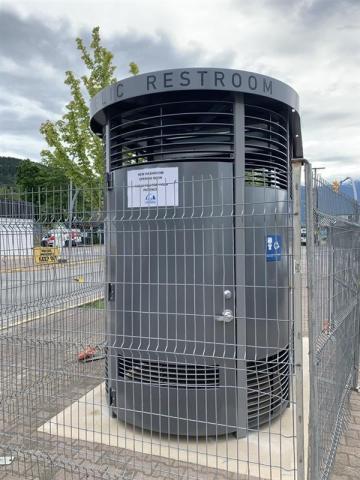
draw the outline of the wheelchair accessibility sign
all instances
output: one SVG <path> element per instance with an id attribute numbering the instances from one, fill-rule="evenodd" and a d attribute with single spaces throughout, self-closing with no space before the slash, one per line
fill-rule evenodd
<path id="1" fill-rule="evenodd" d="M 279 235 L 268 235 L 266 238 L 266 261 L 270 262 L 271 261 L 279 261 L 281 260 L 282 248 L 282 237 Z"/>
<path id="2" fill-rule="evenodd" d="M 157 201 L 157 196 L 156 192 L 149 192 L 145 197 L 145 203 L 148 205 L 156 205 Z"/>

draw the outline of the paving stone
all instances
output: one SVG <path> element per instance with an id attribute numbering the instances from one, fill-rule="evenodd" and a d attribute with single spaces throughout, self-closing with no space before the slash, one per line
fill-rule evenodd
<path id="1" fill-rule="evenodd" d="M 359 425 L 360 423 L 360 411 L 358 416 L 353 416 L 352 421 L 353 422 Z"/>
<path id="2" fill-rule="evenodd" d="M 349 459 L 348 454 L 340 451 L 338 451 L 336 455 L 336 461 L 338 465 L 349 465 Z"/>
<path id="3" fill-rule="evenodd" d="M 346 442 L 346 446 L 351 447 L 360 447 L 360 443 L 358 439 L 349 437 L 348 436 L 346 433 L 344 436 Z"/>
<path id="4" fill-rule="evenodd" d="M 350 403 L 351 418 L 348 428 L 344 433 L 341 439 L 338 447 L 332 474 L 329 480 L 353 480 L 360 479 L 360 399 L 360 394 L 354 391 L 351 396 Z"/>
<path id="5" fill-rule="evenodd" d="M 360 456 L 352 454 L 349 454 L 348 458 L 349 456 L 350 465 L 356 467 L 360 467 Z"/>
<path id="6" fill-rule="evenodd" d="M 334 474 L 331 476 L 331 480 L 352 480 L 350 476 L 346 475 L 340 475 Z"/>

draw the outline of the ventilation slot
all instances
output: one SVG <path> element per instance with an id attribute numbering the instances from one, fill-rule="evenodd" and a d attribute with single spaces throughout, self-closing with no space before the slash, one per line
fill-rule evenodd
<path id="1" fill-rule="evenodd" d="M 289 353 L 287 349 L 260 361 L 248 362 L 247 367 L 248 405 L 248 419 L 249 427 L 255 428 L 264 423 L 269 422 L 272 417 L 281 411 L 281 407 L 289 401 Z"/>
<path id="2" fill-rule="evenodd" d="M 126 165 L 175 160 L 230 160 L 234 159 L 233 150 L 233 106 L 231 102 L 221 101 L 192 101 L 174 102 L 148 106 L 126 111 L 111 120 L 110 137 L 110 165 L 112 170 Z"/>
<path id="3" fill-rule="evenodd" d="M 220 382 L 219 366 L 212 366 L 188 364 L 154 361 L 136 358 L 124 357 L 120 355 L 118 358 L 118 377 L 137 382 L 155 384 L 178 388 L 205 388 L 218 386 Z"/>
<path id="4" fill-rule="evenodd" d="M 288 142 L 287 121 L 279 114 L 270 110 L 261 107 L 245 105 L 245 180 L 248 185 L 284 189 L 288 189 Z"/>

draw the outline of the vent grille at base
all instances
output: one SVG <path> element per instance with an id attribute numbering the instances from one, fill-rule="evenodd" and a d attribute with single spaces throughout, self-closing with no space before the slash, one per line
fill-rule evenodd
<path id="1" fill-rule="evenodd" d="M 265 423 L 269 423 L 289 402 L 289 382 L 290 378 L 289 351 L 287 347 L 278 353 L 260 360 L 247 362 L 248 421 L 249 428 L 256 428 Z M 221 382 L 219 365 L 212 366 L 159 361 L 146 359 L 127 357 L 118 355 L 118 378 L 134 382 L 176 388 L 197 389 L 212 388 L 222 386 L 226 388 Z M 108 375 L 106 362 L 106 375 Z"/>
<path id="2" fill-rule="evenodd" d="M 119 356 L 118 359 L 118 376 L 131 381 L 144 383 L 148 383 L 177 388 L 204 388 L 215 387 L 220 384 L 220 370 L 218 366 L 197 365 L 171 362 L 155 361 L 151 360 Z"/>
<path id="3" fill-rule="evenodd" d="M 273 416 L 280 412 L 283 405 L 289 401 L 289 350 L 285 349 L 274 355 L 258 361 L 248 362 L 247 367 L 248 408 L 248 425 L 254 427 L 270 421 Z"/>

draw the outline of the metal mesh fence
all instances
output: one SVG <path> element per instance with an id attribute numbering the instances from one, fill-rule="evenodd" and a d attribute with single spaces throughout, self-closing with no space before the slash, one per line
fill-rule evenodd
<path id="1" fill-rule="evenodd" d="M 92 479 L 147 478 L 304 479 L 304 454 L 309 446 L 308 479 L 329 479 L 337 446 L 346 424 L 350 391 L 358 385 L 360 239 L 359 206 L 318 177 L 311 179 L 311 165 L 306 166 L 306 241 L 300 231 L 300 162 L 293 166 L 292 199 L 286 190 L 270 187 L 259 177 L 210 174 L 155 186 L 163 204 L 151 197 L 145 207 L 140 196 L 147 186 L 135 187 L 118 175 L 107 190 L 56 189 L 27 192 L 2 188 L 0 199 L 0 281 L 1 285 L 0 334 L 0 479 Z"/>
<path id="2" fill-rule="evenodd" d="M 360 228 L 358 204 L 338 194 L 324 181 L 316 177 L 312 186 L 308 166 L 306 190 L 307 203 L 306 244 L 300 247 L 299 212 L 286 190 L 268 188 L 258 179 L 208 176 L 162 186 L 165 205 L 142 206 L 137 188 L 115 182 L 107 193 L 97 189 L 24 192 L 3 189 L 0 201 L 0 271 L 1 295 L 0 356 L 1 383 L 0 478 L 9 479 L 222 478 L 301 478 L 302 424 L 307 425 L 307 397 L 310 393 L 309 448 L 309 478 L 324 479 L 329 478 L 340 435 L 345 427 L 350 389 L 357 386 L 359 323 Z M 301 265 L 307 268 L 307 294 L 300 292 L 296 279 Z M 307 353 L 307 339 L 300 336 L 309 333 L 310 384 L 308 388 L 307 359 L 302 357 L 302 343 Z M 293 178 L 293 191 L 296 196 L 300 186 Z M 295 298 L 302 299 L 302 310 Z"/>
<path id="3" fill-rule="evenodd" d="M 349 400 L 351 389 L 357 387 L 358 352 L 359 348 L 359 292 L 360 270 L 360 240 L 359 205 L 350 199 L 333 191 L 332 186 L 317 176 L 312 181 L 308 171 L 307 200 L 308 204 L 307 235 L 309 310 L 310 364 L 310 471 L 309 478 L 329 479 L 339 440 L 347 423 Z"/>
<path id="4" fill-rule="evenodd" d="M 0 368 L 1 381 L 0 478 L 78 479 L 160 478 L 293 479 L 297 478 L 297 418 L 303 414 L 297 407 L 296 384 L 299 379 L 294 363 L 293 204 L 286 190 L 268 188 L 262 180 L 249 181 L 249 174 L 244 178 L 210 175 L 161 186 L 166 205 L 137 205 L 137 189 L 114 181 L 109 192 L 64 190 L 30 192 L 4 191 L 0 221 L 1 285 Z"/>

